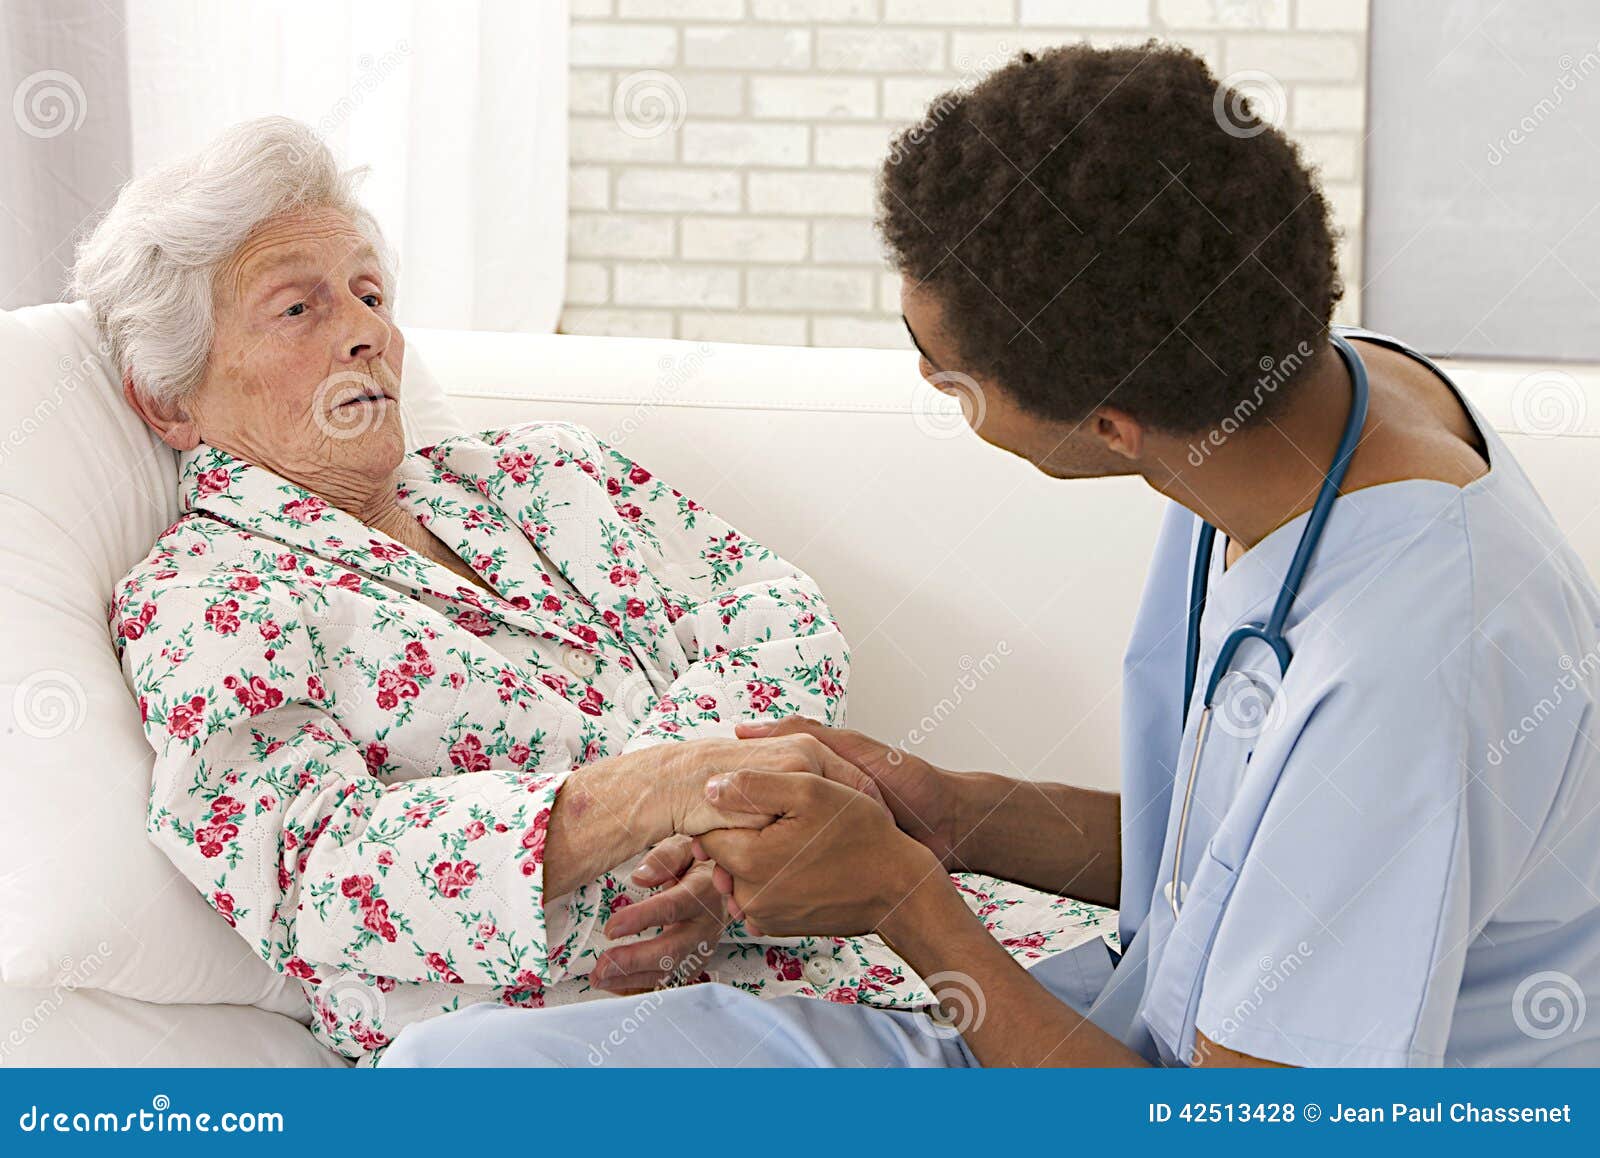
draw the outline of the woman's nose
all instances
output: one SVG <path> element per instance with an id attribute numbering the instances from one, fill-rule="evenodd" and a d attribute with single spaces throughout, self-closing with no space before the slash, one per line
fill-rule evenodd
<path id="1" fill-rule="evenodd" d="M 390 339 L 390 328 L 387 322 L 364 302 L 357 298 L 352 298 L 352 305 L 347 307 L 350 320 L 344 341 L 344 355 L 347 361 L 367 361 L 382 356 L 385 352 Z"/>

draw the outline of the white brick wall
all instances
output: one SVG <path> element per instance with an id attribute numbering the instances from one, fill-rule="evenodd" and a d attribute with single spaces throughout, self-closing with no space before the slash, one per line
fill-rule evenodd
<path id="1" fill-rule="evenodd" d="M 563 328 L 570 332 L 796 344 L 900 346 L 906 341 L 898 321 L 898 279 L 886 269 L 873 225 L 875 176 L 892 133 L 921 117 L 929 99 L 1025 50 L 1082 39 L 1098 44 L 1137 42 L 1153 35 L 1185 43 L 1206 58 L 1218 74 L 1265 72 L 1279 88 L 1281 122 L 1318 166 L 1344 236 L 1341 253 L 1348 288 L 1341 319 L 1359 316 L 1367 0 L 571 0 L 571 257 Z"/>

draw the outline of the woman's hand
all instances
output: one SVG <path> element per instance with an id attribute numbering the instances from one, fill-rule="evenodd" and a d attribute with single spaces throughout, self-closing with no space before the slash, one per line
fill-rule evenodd
<path id="1" fill-rule="evenodd" d="M 932 850 L 946 868 L 953 871 L 963 867 L 955 851 L 963 835 L 956 817 L 955 775 L 936 767 L 920 758 L 855 731 L 831 728 L 806 717 L 794 716 L 772 723 L 738 724 L 737 735 L 743 738 L 767 738 L 803 735 L 813 737 L 837 755 L 862 771 L 878 789 L 900 829 Z"/>
<path id="2" fill-rule="evenodd" d="M 692 981 L 702 974 L 728 924 L 725 900 L 714 886 L 711 863 L 694 860 L 691 837 L 678 835 L 661 842 L 646 855 L 631 876 L 636 884 L 662 887 L 650 897 L 615 911 L 605 928 L 606 937 L 618 939 L 661 926 L 661 935 L 631 944 L 612 947 L 603 952 L 588 977 L 592 986 L 614 993 L 634 993 Z"/>
<path id="3" fill-rule="evenodd" d="M 950 888 L 950 882 L 933 852 L 898 829 L 889 813 L 860 791 L 823 777 L 785 775 L 764 771 L 738 771 L 713 779 L 706 789 L 724 806 L 778 817 L 760 830 L 723 830 L 706 833 L 695 841 L 699 852 L 716 860 L 716 885 L 729 899 L 729 910 L 755 935 L 850 936 L 878 931 L 920 887 Z"/>
<path id="4" fill-rule="evenodd" d="M 887 817 L 887 807 L 871 777 L 813 736 L 799 732 L 765 739 L 739 740 L 701 740 L 674 748 L 675 771 L 669 776 L 671 823 L 675 832 L 693 836 L 718 828 L 760 828 L 773 821 L 773 814 L 743 810 L 736 799 L 719 803 L 705 792 L 709 779 L 738 771 L 802 774 L 838 782 L 868 797 Z"/>

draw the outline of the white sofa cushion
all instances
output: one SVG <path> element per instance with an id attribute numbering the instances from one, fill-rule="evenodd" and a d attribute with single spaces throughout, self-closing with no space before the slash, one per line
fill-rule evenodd
<path id="1" fill-rule="evenodd" d="M 224 1005 L 155 1005 L 97 990 L 58 985 L 48 989 L 0 986 L 0 1068 L 8 1067 L 167 1066 L 344 1068 L 345 1060 L 320 1045 L 300 1022 L 264 1009 Z"/>
<path id="2" fill-rule="evenodd" d="M 303 1016 L 303 1003 L 146 840 L 144 820 L 153 757 L 111 646 L 105 617 L 113 585 L 177 516 L 176 459 L 128 408 L 85 306 L 73 303 L 0 312 L 0 363 L 7 375 L 0 400 L 0 701 L 0 983 L 52 987 L 67 962 L 97 961 L 81 985 L 152 1002 L 216 1002 L 258 1004 Z M 456 428 L 449 405 L 418 357 L 407 357 L 402 386 L 405 423 L 413 446 L 432 441 Z"/>
<path id="3" fill-rule="evenodd" d="M 557 418 L 589 426 L 694 498 L 807 570 L 819 583 L 853 647 L 850 723 L 942 764 L 1115 789 L 1118 783 L 1120 683 L 1123 654 L 1164 501 L 1137 477 L 1058 483 L 968 432 L 957 405 L 919 380 L 914 352 L 737 345 L 585 336 L 484 334 L 418 329 L 407 336 L 445 382 L 458 413 L 474 428 Z M 1447 363 L 1447 371 L 1509 443 L 1591 572 L 1600 574 L 1600 530 L 1593 477 L 1600 458 L 1600 367 Z"/>

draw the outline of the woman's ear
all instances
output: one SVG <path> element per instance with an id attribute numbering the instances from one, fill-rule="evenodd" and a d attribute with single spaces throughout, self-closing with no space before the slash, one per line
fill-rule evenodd
<path id="1" fill-rule="evenodd" d="M 137 389 L 130 372 L 125 372 L 123 378 L 123 393 L 128 404 L 167 445 L 178 451 L 189 451 L 200 443 L 198 427 L 183 404 L 164 404 L 150 399 Z"/>

